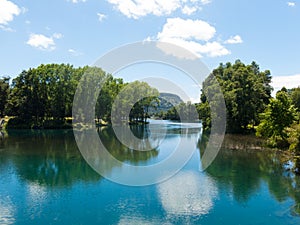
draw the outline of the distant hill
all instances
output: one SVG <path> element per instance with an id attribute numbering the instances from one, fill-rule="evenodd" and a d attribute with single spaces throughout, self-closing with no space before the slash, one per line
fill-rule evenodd
<path id="1" fill-rule="evenodd" d="M 152 108 L 148 110 L 150 114 L 155 113 L 162 112 L 166 112 L 173 107 L 180 104 L 181 103 L 183 103 L 183 101 L 178 95 L 169 93 L 160 93 L 159 99 L 160 101 L 160 103 L 157 109 Z"/>

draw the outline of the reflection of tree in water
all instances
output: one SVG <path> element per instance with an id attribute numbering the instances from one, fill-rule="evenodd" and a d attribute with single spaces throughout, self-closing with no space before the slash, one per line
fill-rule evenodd
<path id="1" fill-rule="evenodd" d="M 5 155 L 5 157 L 0 157 L 1 168 L 5 168 L 9 162 L 13 162 L 13 165 L 22 179 L 43 185 L 54 187 L 70 186 L 76 182 L 98 182 L 102 177 L 90 167 L 84 159 L 79 151 L 73 135 L 73 131 L 31 131 L 10 131 L 7 138 L 2 142 L 4 150 L 0 153 Z M 122 162 L 126 161 L 135 164 L 141 162 L 145 162 L 150 159 L 158 156 L 158 150 L 154 149 L 150 151 L 136 151 L 123 146 L 114 135 L 111 128 L 106 128 L 98 132 L 102 141 L 111 154 Z M 107 172 L 112 171 L 115 165 L 105 164 L 104 167 Z M 133 132 L 141 132 L 140 137 L 146 136 L 148 131 L 138 129 Z M 151 143 L 144 142 L 148 145 L 151 146 Z M 100 151 L 93 149 L 96 153 Z"/>
<path id="2" fill-rule="evenodd" d="M 127 162 L 135 164 L 142 162 L 146 162 L 149 160 L 158 156 L 160 143 L 164 138 L 164 130 L 159 125 L 156 129 L 154 125 L 150 130 L 149 125 L 134 125 L 130 126 L 130 130 L 133 134 L 139 140 L 131 140 L 128 131 L 125 126 L 120 126 L 114 129 L 119 129 L 118 132 L 122 135 L 121 140 L 126 140 L 130 147 L 127 147 L 119 141 L 114 132 L 112 128 L 108 127 L 102 129 L 99 133 L 100 138 L 102 142 L 111 155 L 117 159 L 122 162 Z M 192 137 L 196 134 L 199 135 L 200 128 L 186 128 L 179 126 L 176 127 L 169 128 L 165 130 L 167 135 L 179 135 L 182 137 Z M 145 149 L 145 151 L 137 150 L 133 149 Z"/>
<path id="3" fill-rule="evenodd" d="M 214 162 L 210 165 L 206 171 L 210 176 L 215 177 L 218 182 L 218 185 L 222 185 L 222 188 L 227 188 L 227 191 L 232 191 L 234 198 L 241 203 L 247 202 L 257 191 L 261 186 L 261 182 L 264 181 L 268 186 L 270 192 L 278 202 L 282 202 L 290 198 L 294 199 L 296 205 L 291 209 L 300 216 L 300 177 L 296 176 L 291 172 L 286 170 L 281 159 L 282 155 L 276 151 L 262 150 L 251 150 L 253 143 L 250 136 L 244 149 L 232 150 L 222 148 L 219 153 Z M 202 156 L 208 141 L 208 135 L 203 134 L 198 143 L 201 157 Z M 224 141 L 227 145 L 234 146 L 238 145 L 237 141 L 242 139 L 226 136 Z"/>
<path id="4" fill-rule="evenodd" d="M 83 181 L 97 181 L 102 178 L 97 173 L 92 170 L 82 157 L 76 146 L 72 131 L 67 132 L 59 131 L 23 131 L 21 132 L 10 132 L 6 145 L 6 151 L 8 151 L 16 169 L 21 178 L 44 185 L 51 186 L 62 187 L 67 185 L 71 185 L 76 182 Z"/>
<path id="5" fill-rule="evenodd" d="M 135 137 L 139 138 L 141 140 L 138 142 L 134 142 L 134 145 L 138 144 L 140 146 L 136 146 L 140 149 L 151 149 L 148 151 L 140 151 L 129 148 L 122 144 L 115 135 L 112 128 L 107 128 L 103 129 L 99 132 L 99 136 L 102 142 L 106 148 L 110 153 L 113 156 L 121 162 L 125 162 L 126 161 L 135 164 L 142 162 L 146 162 L 152 158 L 157 157 L 159 152 L 157 148 L 153 148 L 153 146 L 156 146 L 152 139 L 148 139 L 149 135 L 149 130 L 147 126 L 141 125 L 130 126 L 130 130 L 131 130 Z M 124 131 L 125 132 L 121 132 L 125 137 L 121 137 L 125 140 L 128 133 Z M 122 129 L 122 127 L 119 128 Z"/>
<path id="6" fill-rule="evenodd" d="M 195 134 L 199 134 L 200 132 L 200 128 L 186 128 L 182 127 L 180 128 L 176 128 L 168 129 L 168 134 L 180 134 L 181 137 L 187 136 L 185 137 L 191 137 L 195 135 Z"/>
<path id="7" fill-rule="evenodd" d="M 0 129 L 0 151 L 4 149 L 5 144 L 4 144 L 6 139 L 5 136 L 7 135 L 2 131 Z"/>

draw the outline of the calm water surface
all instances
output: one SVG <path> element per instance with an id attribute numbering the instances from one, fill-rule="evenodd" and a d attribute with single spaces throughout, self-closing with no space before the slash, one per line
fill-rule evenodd
<path id="1" fill-rule="evenodd" d="M 99 131 L 99 135 L 106 147 L 110 149 L 111 154 L 123 162 L 135 165 L 151 165 L 166 159 L 176 147 L 176 143 L 181 139 L 195 147 L 195 153 L 189 162 L 177 175 L 163 183 L 144 187 L 129 187 L 113 183 L 98 175 L 83 159 L 76 145 L 72 131 L 10 131 L 0 143 L 0 224 L 133 224 L 273 224 L 300 224 L 300 179 L 284 169 L 277 154 L 271 152 L 242 150 L 236 151 L 222 149 L 213 164 L 204 172 L 200 172 L 201 164 L 201 157 L 206 139 L 200 133 L 198 128 L 187 124 L 182 131 L 179 124 L 164 125 L 168 132 L 162 143 L 151 151 L 144 152 L 134 151 L 122 146 L 115 137 L 109 127 Z M 140 138 L 148 135 L 147 129 L 137 128 L 132 128 L 133 132 Z M 112 173 L 115 169 L 108 166 L 107 171 Z"/>

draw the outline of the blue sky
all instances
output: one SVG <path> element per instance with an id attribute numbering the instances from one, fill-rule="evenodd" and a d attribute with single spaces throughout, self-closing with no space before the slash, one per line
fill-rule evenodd
<path id="1" fill-rule="evenodd" d="M 300 85 L 300 31 L 299 27 L 300 15 L 300 0 L 270 0 L 254 0 L 250 1 L 228 0 L 110 0 L 42 0 L 37 1 L 27 0 L 0 0 L 0 53 L 1 57 L 0 76 L 16 77 L 22 70 L 37 66 L 42 63 L 68 63 L 78 66 L 90 65 L 102 55 L 119 46 L 134 42 L 146 40 L 155 40 L 166 41 L 177 44 L 195 52 L 210 69 L 214 69 L 221 62 L 234 61 L 240 58 L 244 63 L 249 63 L 254 60 L 260 65 L 261 69 L 270 69 L 274 78 L 275 89 L 284 85 L 288 87 Z"/>

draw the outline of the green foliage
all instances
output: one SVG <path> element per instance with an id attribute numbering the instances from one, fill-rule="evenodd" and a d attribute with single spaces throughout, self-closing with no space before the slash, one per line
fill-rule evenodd
<path id="1" fill-rule="evenodd" d="M 77 87 L 76 94 L 74 97 L 74 101 L 76 104 L 76 112 L 73 116 L 75 121 L 94 123 L 94 119 L 97 118 L 99 119 L 101 115 L 101 110 L 96 109 L 99 107 L 103 107 L 99 103 L 99 98 L 101 101 L 101 96 L 98 95 L 100 90 L 104 87 L 106 82 L 109 75 L 105 73 L 102 69 L 95 67 L 85 67 L 83 74 Z M 95 110 L 95 112 L 88 113 L 90 109 L 95 108 Z"/>
<path id="2" fill-rule="evenodd" d="M 92 67 L 74 68 L 70 65 L 60 64 L 43 64 L 35 68 L 22 71 L 22 73 L 12 81 L 11 89 L 9 89 L 9 78 L 0 79 L 0 90 L 1 94 L 0 103 L 0 116 L 4 115 L 4 108 L 7 115 L 15 117 L 8 123 L 8 128 L 63 128 L 70 127 L 70 124 L 65 122 L 65 118 L 72 118 L 72 109 L 75 92 L 78 92 L 78 105 L 83 108 L 78 110 L 80 112 L 87 108 L 91 108 L 96 105 L 95 110 L 95 116 L 100 123 L 100 119 L 107 122 L 111 122 L 111 113 L 113 109 L 113 104 L 120 91 L 124 89 L 115 107 L 116 114 L 122 118 L 130 113 L 129 120 L 141 120 L 145 122 L 149 116 L 148 111 L 150 106 L 157 104 L 158 90 L 151 88 L 146 82 L 134 82 L 129 85 L 124 83 L 122 79 L 113 78 L 113 76 L 96 67 Z M 81 112 L 77 116 L 90 121 L 96 118 L 87 118 Z M 99 96 L 95 96 L 98 89 L 101 89 Z"/>
<path id="3" fill-rule="evenodd" d="M 33 119 L 27 119 L 16 117 L 9 119 L 9 120 L 6 126 L 6 129 L 42 129 L 40 128 L 47 129 L 68 129 L 72 128 L 72 125 L 65 120 L 54 119 L 40 120 L 37 121 Z"/>
<path id="4" fill-rule="evenodd" d="M 120 91 L 126 84 L 124 84 L 123 80 L 118 78 L 117 79 L 112 76 L 113 75 L 108 75 L 105 82 L 101 88 L 101 90 L 97 100 L 96 107 L 96 117 L 100 122 L 100 119 L 110 122 L 111 121 L 111 117 L 112 105 L 114 100 Z"/>
<path id="5" fill-rule="evenodd" d="M 286 131 L 288 137 L 287 139 L 289 143 L 290 144 L 289 149 L 294 152 L 298 155 L 300 154 L 300 123 L 296 124 L 294 124 L 286 129 L 285 131 Z"/>
<path id="6" fill-rule="evenodd" d="M 83 68 L 75 69 L 72 66 L 63 64 L 59 65 L 55 64 L 42 65 L 38 67 L 27 71 L 23 71 L 17 78 L 13 79 L 12 84 L 11 92 L 8 99 L 7 113 L 12 116 L 17 116 L 22 119 L 30 120 L 33 119 L 37 122 L 46 118 L 63 119 L 64 117 L 71 116 L 72 110 L 72 104 L 73 98 L 79 79 L 83 72 Z"/>
<path id="7" fill-rule="evenodd" d="M 197 110 L 199 114 L 200 118 L 202 122 L 202 125 L 205 130 L 208 130 L 209 126 L 210 128 L 211 122 L 211 112 L 210 107 L 208 101 L 205 101 L 199 104 L 197 104 Z"/>
<path id="8" fill-rule="evenodd" d="M 185 103 L 183 102 L 173 107 L 163 114 L 163 118 L 168 120 L 172 120 L 184 122 L 194 122 L 198 120 L 198 114 L 196 108 L 196 106 L 190 102 Z"/>
<path id="9" fill-rule="evenodd" d="M 263 137 L 268 138 L 269 144 L 274 147 L 288 147 L 288 140 L 287 142 L 288 135 L 286 130 L 296 119 L 296 112 L 289 97 L 287 92 L 283 91 L 279 91 L 276 95 L 276 99 L 272 99 L 264 112 L 260 114 L 261 120 L 260 124 L 256 127 L 256 135 Z"/>
<path id="10" fill-rule="evenodd" d="M 259 115 L 265 108 L 269 101 L 272 89 L 270 85 L 271 79 L 270 71 L 261 72 L 258 65 L 254 62 L 247 66 L 238 60 L 233 65 L 230 63 L 222 64 L 210 74 L 208 78 L 203 83 L 202 87 L 201 102 L 197 107 L 205 129 L 209 128 L 211 124 L 210 118 L 211 116 L 209 107 L 215 107 L 214 111 L 218 111 L 218 107 L 217 103 L 219 98 L 221 97 L 218 91 L 218 84 L 221 87 L 225 100 L 227 111 L 227 132 L 232 133 L 243 133 L 248 131 L 248 128 L 258 124 L 259 120 Z M 211 101 L 208 105 L 208 96 L 210 96 Z M 216 119 L 219 115 L 215 115 Z M 213 79 L 214 76 L 217 79 Z"/>
<path id="11" fill-rule="evenodd" d="M 10 78 L 8 77 L 4 77 L 0 79 L 0 118 L 4 116 L 9 93 L 10 90 L 9 83 Z"/>
<path id="12" fill-rule="evenodd" d="M 292 89 L 291 88 L 291 92 L 290 94 L 293 105 L 295 106 L 298 112 L 300 112 L 300 87 Z"/>
<path id="13" fill-rule="evenodd" d="M 136 123 L 140 121 L 146 123 L 146 121 L 149 116 L 149 107 L 153 107 L 157 104 L 159 93 L 157 89 L 151 87 L 145 82 L 134 81 L 134 82 L 125 85 L 123 89 L 119 93 L 117 97 L 114 102 L 112 109 L 112 115 L 114 116 L 112 119 L 114 123 L 121 123 L 128 120 L 132 123 Z M 127 117 L 129 112 L 129 118 Z"/>

